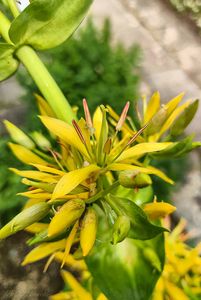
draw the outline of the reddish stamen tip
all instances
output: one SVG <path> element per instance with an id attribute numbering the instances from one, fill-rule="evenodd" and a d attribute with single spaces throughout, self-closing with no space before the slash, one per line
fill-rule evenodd
<path id="1" fill-rule="evenodd" d="M 75 120 L 73 120 L 72 123 L 76 131 L 76 132 L 78 135 L 81 141 L 85 146 L 86 144 L 86 142 L 82 132 L 79 126 Z"/>
<path id="2" fill-rule="evenodd" d="M 125 106 L 122 112 L 119 120 L 116 126 L 116 130 L 119 131 L 122 127 L 126 119 L 130 104 L 130 102 L 128 101 Z"/>

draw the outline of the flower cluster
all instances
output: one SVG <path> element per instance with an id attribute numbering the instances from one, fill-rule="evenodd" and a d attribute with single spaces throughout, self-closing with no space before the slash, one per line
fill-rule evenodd
<path id="1" fill-rule="evenodd" d="M 188 143 L 187 148 L 184 147 L 184 142 L 170 142 L 171 135 L 179 135 L 191 120 L 196 110 L 195 103 L 188 101 L 180 106 L 178 105 L 182 99 L 182 94 L 173 99 L 165 105 L 160 106 L 160 96 L 157 91 L 151 98 L 148 104 L 143 98 L 143 115 L 138 114 L 138 120 L 135 125 L 127 115 L 129 107 L 128 101 L 119 117 L 110 107 L 101 105 L 95 112 L 92 120 L 86 100 L 83 100 L 85 119 L 75 120 L 70 124 L 56 118 L 45 100 L 37 96 L 39 107 L 41 114 L 40 119 L 50 133 L 54 146 L 41 134 L 35 133 L 29 136 L 8 121 L 5 124 L 12 138 L 15 143 L 9 143 L 12 152 L 24 163 L 35 168 L 35 170 L 21 170 L 10 168 L 13 172 L 23 177 L 22 182 L 28 186 L 28 191 L 20 194 L 29 198 L 23 211 L 0 230 L 0 238 L 2 239 L 20 230 L 25 229 L 36 234 L 29 242 L 29 244 L 41 244 L 27 255 L 23 264 L 32 262 L 61 250 L 65 249 L 63 265 L 70 252 L 77 253 L 79 257 L 87 256 L 93 247 L 96 239 L 98 226 L 98 215 L 101 210 L 111 226 L 111 235 L 109 240 L 115 244 L 127 237 L 135 238 L 144 240 L 152 238 L 164 231 L 165 229 L 150 222 L 151 219 L 159 218 L 174 211 L 174 207 L 169 204 L 155 201 L 141 208 L 132 201 L 122 197 L 119 187 L 130 189 L 133 196 L 141 188 L 151 185 L 152 181 L 150 175 L 155 175 L 169 183 L 174 182 L 162 172 L 150 165 L 151 155 L 178 155 L 179 151 L 183 153 L 189 151 L 189 147 L 193 148 L 199 146 L 199 143 Z M 181 122 L 187 112 L 188 118 Z M 172 133 L 168 135 L 163 135 L 168 131 Z"/>

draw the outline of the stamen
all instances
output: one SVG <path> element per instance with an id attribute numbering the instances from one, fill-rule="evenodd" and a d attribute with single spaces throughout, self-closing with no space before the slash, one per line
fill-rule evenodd
<path id="1" fill-rule="evenodd" d="M 126 119 L 128 110 L 130 105 L 130 102 L 128 101 L 125 106 L 122 112 L 118 122 L 116 126 L 116 131 L 119 131 L 122 127 Z"/>
<path id="2" fill-rule="evenodd" d="M 90 135 L 93 135 L 94 134 L 94 130 L 92 121 L 90 113 L 86 99 L 84 97 L 83 101 L 83 105 L 85 117 L 86 123 L 88 128 L 90 132 Z"/>
<path id="3" fill-rule="evenodd" d="M 138 131 L 137 132 L 130 140 L 127 144 L 126 147 L 132 144 L 136 139 L 140 134 L 141 136 L 141 134 L 146 128 L 149 124 L 148 122 L 147 124 L 146 124 Z"/>
<path id="4" fill-rule="evenodd" d="M 82 132 L 79 126 L 75 120 L 73 120 L 72 123 L 76 131 L 76 132 L 78 135 L 82 143 L 86 146 L 86 142 Z"/>

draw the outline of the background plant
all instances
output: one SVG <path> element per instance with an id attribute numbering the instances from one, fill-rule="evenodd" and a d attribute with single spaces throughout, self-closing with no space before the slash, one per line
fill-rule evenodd
<path id="1" fill-rule="evenodd" d="M 141 59 L 141 49 L 135 44 L 127 50 L 122 44 L 112 45 L 111 25 L 109 20 L 105 20 L 103 27 L 99 30 L 90 19 L 84 27 L 78 34 L 63 44 L 59 47 L 50 50 L 46 52 L 41 57 L 66 96 L 69 100 L 70 104 L 79 108 L 82 106 L 82 99 L 86 97 L 92 113 L 97 105 L 110 103 L 119 114 L 126 100 L 136 101 L 139 95 L 138 89 L 139 83 L 139 67 Z M 24 68 L 18 75 L 19 84 L 25 89 L 25 94 L 23 98 L 31 106 L 33 125 L 30 121 L 30 114 L 27 118 L 28 123 L 27 128 L 32 129 L 36 125 L 35 121 L 39 124 L 36 114 L 36 107 L 33 93 L 38 92 L 32 79 L 27 74 L 27 72 Z"/>
<path id="2" fill-rule="evenodd" d="M 184 13 L 190 16 L 193 21 L 194 19 L 194 21 L 199 28 L 201 28 L 201 1 L 197 0 L 170 0 L 170 1 L 179 12 Z"/>

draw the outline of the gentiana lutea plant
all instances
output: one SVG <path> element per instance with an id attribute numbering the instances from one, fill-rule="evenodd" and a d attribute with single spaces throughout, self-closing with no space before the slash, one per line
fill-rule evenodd
<path id="1" fill-rule="evenodd" d="M 164 105 L 161 105 L 159 92 L 154 93 L 150 100 L 142 98 L 142 111 L 136 110 L 136 117 L 134 121 L 128 116 L 130 102 L 125 103 L 120 116 L 109 106 L 99 106 L 92 117 L 86 99 L 83 100 L 84 117 L 78 120 L 76 114 L 70 106 L 54 80 L 37 55 L 35 50 L 45 50 L 59 45 L 69 37 L 82 21 L 92 1 L 88 0 L 51 0 L 34 0 L 20 15 L 14 1 L 8 1 L 8 6 L 15 17 L 11 23 L 4 14 L 0 12 L 0 32 L 4 41 L 0 45 L 0 79 L 4 80 L 16 71 L 21 61 L 26 67 L 42 94 L 36 96 L 40 113 L 40 119 L 50 134 L 50 141 L 39 132 L 32 134 L 24 132 L 9 121 L 4 122 L 12 140 L 8 145 L 15 156 L 31 169 L 27 170 L 10 169 L 15 173 L 22 177 L 22 183 L 27 186 L 27 191 L 22 194 L 28 199 L 22 211 L 0 230 L 0 240 L 24 229 L 34 235 L 27 242 L 34 247 L 24 259 L 23 266 L 49 256 L 45 269 L 46 270 L 53 259 L 60 260 L 62 269 L 69 265 L 85 271 L 83 276 L 85 283 L 84 289 L 68 271 L 62 271 L 63 276 L 73 291 L 69 292 L 67 296 L 63 294 L 54 299 L 93 299 L 109 299 L 113 300 L 128 299 L 144 300 L 150 298 L 163 269 L 165 259 L 164 242 L 164 232 L 169 230 L 161 226 L 160 219 L 172 213 L 176 208 L 172 205 L 158 199 L 153 190 L 151 176 L 158 176 L 169 184 L 173 184 L 172 180 L 160 170 L 152 167 L 152 159 L 168 158 L 173 159 L 185 154 L 201 144 L 193 141 L 193 136 L 178 139 L 195 115 L 199 101 L 188 101 L 180 105 L 184 94 L 179 95 Z"/>

